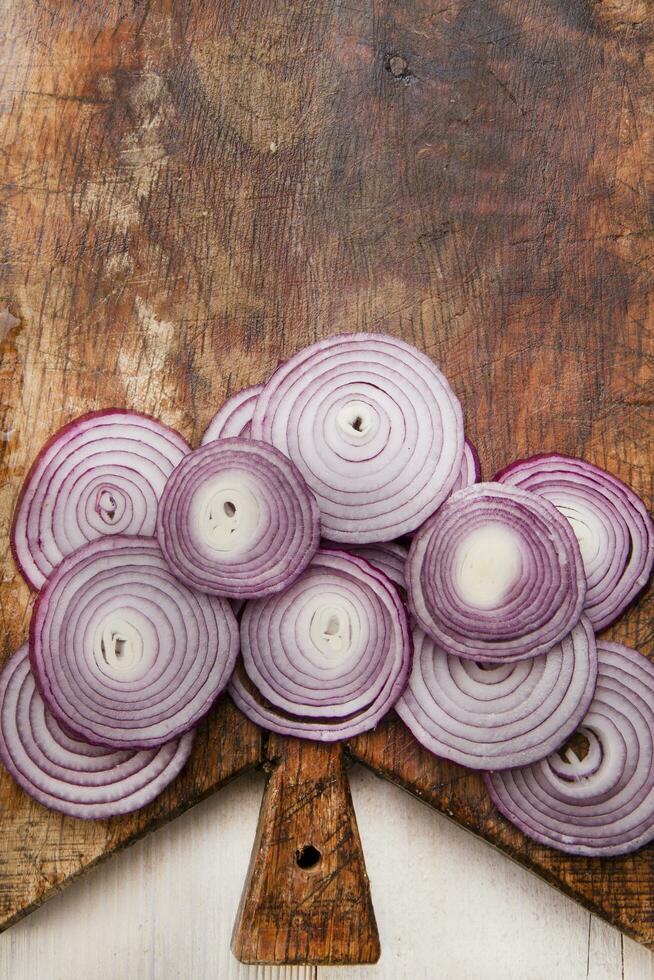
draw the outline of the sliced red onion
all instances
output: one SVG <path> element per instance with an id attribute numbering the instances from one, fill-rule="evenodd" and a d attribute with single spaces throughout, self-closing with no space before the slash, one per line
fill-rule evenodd
<path id="1" fill-rule="evenodd" d="M 592 464 L 579 459 L 555 454 L 546 454 L 513 463 L 498 474 L 496 479 L 506 485 L 516 486 L 549 500 L 569 521 L 579 542 L 588 582 L 585 611 L 597 632 L 612 623 L 632 601 L 648 582 L 654 563 L 654 525 L 642 500 L 627 486 L 611 474 Z"/>
<path id="2" fill-rule="evenodd" d="M 395 710 L 419 742 L 432 753 L 473 769 L 503 769 L 528 764 L 545 757 L 573 733 L 585 715 L 593 695 L 597 673 L 597 658 L 594 634 L 588 621 L 583 617 L 571 633 L 544 655 L 514 663 L 499 664 L 486 667 L 475 662 L 446 654 L 418 626 L 413 631 L 414 656 L 409 685 L 396 704 Z"/>
<path id="3" fill-rule="evenodd" d="M 169 474 L 191 448 L 178 433 L 149 416 L 120 409 L 107 409 L 83 416 L 64 426 L 45 444 L 30 469 L 17 504 L 12 533 L 12 551 L 25 580 L 37 590 L 63 558 L 90 541 L 106 535 L 154 535 L 157 504 Z"/>
<path id="4" fill-rule="evenodd" d="M 347 553 L 363 559 L 385 575 L 399 589 L 401 594 L 406 592 L 405 566 L 408 558 L 408 549 L 396 542 L 385 542 L 377 544 L 348 546 Z M 330 549 L 330 544 L 325 542 L 324 547 Z M 341 550 L 341 546 L 334 545 L 334 549 Z"/>
<path id="5" fill-rule="evenodd" d="M 495 805 L 505 817 L 535 841 L 568 853 L 589 856 L 607 856 L 629 853 L 654 840 L 654 665 L 639 653 L 619 644 L 598 640 L 599 671 L 595 696 L 578 731 L 585 741 L 586 754 L 567 745 L 534 765 L 486 775 L 486 784 Z"/>
<path id="6" fill-rule="evenodd" d="M 161 498 L 157 523 L 157 536 L 164 555 L 176 576 L 191 587 L 211 594 L 242 598 L 257 597 L 274 593 L 286 588 L 306 567 L 319 544 L 319 511 L 314 497 L 294 464 L 273 447 L 250 439 L 230 438 L 212 442 L 187 455 L 172 474 Z"/>
<path id="7" fill-rule="evenodd" d="M 258 396 L 263 389 L 263 385 L 257 385 L 242 390 L 229 397 L 210 422 L 201 440 L 201 446 L 220 438 L 237 437 L 247 438 L 250 434 L 252 418 Z"/>
<path id="8" fill-rule="evenodd" d="M 319 502 L 324 537 L 340 543 L 365 543 L 391 540 L 416 529 L 450 493 L 461 467 L 463 452 L 463 425 L 461 407 L 445 377 L 425 354 L 396 338 L 372 333 L 332 337 L 301 351 L 277 369 L 258 398 L 252 422 L 252 436 L 273 444 L 295 462 Z"/>
<path id="9" fill-rule="evenodd" d="M 244 668 L 235 672 L 229 690 L 238 707 L 254 722 L 277 733 L 333 742 L 373 728 L 394 703 L 405 685 L 410 665 L 411 643 L 404 607 L 394 587 L 384 575 L 360 559 L 342 552 L 319 550 L 301 577 L 281 595 L 247 603 L 241 621 L 241 640 Z"/>
<path id="10" fill-rule="evenodd" d="M 30 658 L 39 689 L 50 710 L 69 731 L 92 743 L 120 748 L 152 747 L 161 745 L 194 726 L 209 709 L 226 685 L 238 654 L 238 626 L 227 601 L 190 590 L 173 576 L 155 539 L 122 536 L 99 539 L 65 558 L 49 579 L 37 599 L 31 623 Z"/>
<path id="11" fill-rule="evenodd" d="M 479 457 L 476 448 L 466 437 L 464 445 L 464 451 L 461 466 L 455 483 L 452 489 L 452 493 L 476 483 L 480 481 L 481 477 L 481 467 Z"/>
<path id="12" fill-rule="evenodd" d="M 104 748 L 79 740 L 67 732 L 47 708 L 37 689 L 29 666 L 28 647 L 26 643 L 9 661 L 0 678 L 0 756 L 5 766 L 22 789 L 44 806 L 75 818 L 102 819 L 131 812 L 153 801 L 179 773 L 190 755 L 195 733 L 189 732 L 156 748 L 137 750 Z"/>
<path id="13" fill-rule="evenodd" d="M 570 526 L 553 505 L 539 496 L 495 483 L 480 483 L 457 492 L 428 520 L 413 538 L 407 565 L 407 579 L 411 608 L 421 627 L 448 653 L 485 663 L 514 661 L 545 653 L 562 640 L 580 619 L 587 587 L 579 546 Z"/>

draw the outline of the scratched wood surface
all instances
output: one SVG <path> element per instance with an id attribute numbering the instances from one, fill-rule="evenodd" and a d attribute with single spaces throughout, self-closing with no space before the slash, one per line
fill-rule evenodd
<path id="1" fill-rule="evenodd" d="M 517 455 L 552 449 L 579 454 L 613 470 L 653 504 L 652 335 L 654 16 L 649 0 L 348 0 L 228 0 L 224 2 L 0 0 L 0 252 L 0 605 L 4 658 L 25 639 L 32 598 L 12 564 L 6 535 L 20 483 L 38 447 L 57 426 L 84 411 L 116 403 L 153 413 L 194 441 L 228 391 L 265 379 L 279 359 L 320 336 L 351 330 L 379 330 L 403 336 L 428 352 L 445 370 L 462 400 L 486 477 Z M 94 825 L 62 819 L 31 803 L 1 773 L 0 920 L 6 925 L 86 867 L 262 759 L 261 735 L 225 702 L 206 723 L 188 773 L 142 816 Z M 392 720 L 351 747 L 355 755 L 487 838 L 643 942 L 654 946 L 652 847 L 629 859 L 588 863 L 534 849 L 491 812 L 475 777 L 428 758 Z M 612 632 L 614 636 L 654 654 L 651 591 Z"/>

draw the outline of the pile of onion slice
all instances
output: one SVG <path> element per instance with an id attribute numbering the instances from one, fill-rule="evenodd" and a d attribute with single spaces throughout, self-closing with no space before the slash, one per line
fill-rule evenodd
<path id="1" fill-rule="evenodd" d="M 47 442 L 37 457 L 24 483 L 15 513 L 12 535 L 12 548 L 17 564 L 28 583 L 35 589 L 41 588 L 46 578 L 64 557 L 90 541 L 105 535 L 131 534 L 154 535 L 158 501 L 169 476 L 190 448 L 179 434 L 153 418 L 119 409 L 107 409 L 80 417 L 62 428 Z"/>
<path id="2" fill-rule="evenodd" d="M 214 416 L 195 452 L 175 431 L 147 416 L 117 408 L 92 413 L 65 426 L 46 444 L 30 470 L 16 508 L 11 546 L 27 582 L 40 591 L 32 618 L 29 647 L 19 650 L 0 677 L 0 754 L 19 784 L 38 800 L 73 817 L 100 817 L 126 812 L 147 803 L 175 776 L 190 753 L 193 728 L 225 688 L 248 718 L 271 732 L 335 742 L 374 728 L 393 707 L 424 748 L 453 762 L 490 773 L 487 785 L 500 810 L 534 839 L 577 854 L 621 854 L 654 838 L 654 666 L 632 650 L 596 641 L 595 633 L 618 617 L 644 586 L 654 566 L 654 527 L 643 502 L 617 478 L 582 460 L 551 454 L 518 461 L 484 484 L 478 454 L 464 434 L 461 405 L 443 374 L 424 353 L 394 336 L 349 333 L 319 341 L 279 365 L 268 381 L 231 395 Z M 583 735 L 589 753 L 581 757 L 574 747 Z"/>
<path id="3" fill-rule="evenodd" d="M 594 634 L 588 621 L 582 617 L 571 633 L 546 654 L 531 659 L 485 667 L 475 662 L 446 654 L 417 626 L 413 631 L 414 659 L 408 687 L 395 706 L 397 713 L 421 744 L 434 754 L 474 769 L 502 769 L 529 764 L 555 750 L 577 727 L 585 715 L 592 697 L 597 673 L 597 658 Z"/>
<path id="4" fill-rule="evenodd" d="M 628 853 L 654 840 L 654 665 L 639 653 L 619 644 L 600 640 L 598 644 L 599 671 L 595 693 L 587 713 L 579 728 L 586 753 L 569 745 L 530 766 L 485 775 L 486 784 L 495 805 L 505 817 L 535 841 L 568 853 L 589 856 L 607 856 Z"/>
<path id="5" fill-rule="evenodd" d="M 229 680 L 238 652 L 238 625 L 227 601 L 192 591 L 172 575 L 155 539 L 136 537 L 111 537 L 92 542 L 63 560 L 39 594 L 31 622 L 30 661 L 41 693 L 49 709 L 68 731 L 91 743 L 118 748 L 142 748 L 162 745 L 194 726 L 209 709 Z"/>
<path id="6" fill-rule="evenodd" d="M 302 572 L 317 549 L 319 541 L 319 514 L 315 499 L 294 464 L 271 446 L 250 439 L 228 438 L 209 443 L 184 457 L 168 481 L 160 502 L 157 524 L 157 536 L 164 555 L 176 577 L 191 587 L 211 594 L 229 596 L 238 599 L 268 595 L 283 590 Z"/>
<path id="7" fill-rule="evenodd" d="M 201 440 L 201 446 L 220 438 L 237 437 L 247 438 L 250 434 L 251 422 L 257 399 L 263 387 L 262 385 L 257 385 L 242 390 L 229 397 L 210 422 Z"/>
<path id="8" fill-rule="evenodd" d="M 360 334 L 332 337 L 303 350 L 280 366 L 258 396 L 251 424 L 252 437 L 272 444 L 294 461 L 319 502 L 323 536 L 338 543 L 366 543 L 392 540 L 416 529 L 450 493 L 461 470 L 464 440 L 461 407 L 446 378 L 426 355 L 400 340 L 386 335 Z"/>
<path id="9" fill-rule="evenodd" d="M 411 609 L 419 624 L 446 652 L 485 663 L 513 661 L 544 654 L 563 639 L 578 622 L 584 605 L 586 583 L 578 544 L 570 526 L 553 505 L 532 493 L 494 483 L 481 483 L 456 492 L 414 536 L 407 565 L 407 579 Z"/>
<path id="10" fill-rule="evenodd" d="M 156 748 L 131 750 L 95 746 L 76 738 L 66 731 L 48 709 L 40 695 L 29 667 L 28 646 L 24 645 L 8 662 L 0 678 L 0 756 L 5 766 L 20 786 L 41 804 L 69 816 L 87 819 L 100 819 L 127 813 L 140 808 L 153 800 L 177 776 L 189 757 L 194 737 L 191 731 Z"/>
<path id="11" fill-rule="evenodd" d="M 620 615 L 647 583 L 654 563 L 654 525 L 641 499 L 620 480 L 598 467 L 582 460 L 556 454 L 537 456 L 511 464 L 495 478 L 503 484 L 522 488 L 549 500 L 569 521 L 579 542 L 588 584 L 585 612 L 597 631 L 606 627 Z"/>
<path id="12" fill-rule="evenodd" d="M 389 579 L 360 558 L 336 551 L 319 550 L 304 573 L 283 594 L 247 603 L 241 621 L 241 647 L 244 669 L 236 671 L 229 690 L 239 708 L 253 721 L 275 732 L 326 741 L 347 738 L 374 727 L 396 701 L 407 681 L 411 654 L 411 640 L 403 604 Z"/>

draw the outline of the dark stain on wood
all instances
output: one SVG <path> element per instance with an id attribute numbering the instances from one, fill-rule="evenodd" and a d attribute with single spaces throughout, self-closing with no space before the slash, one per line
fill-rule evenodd
<path id="1" fill-rule="evenodd" d="M 153 413 L 195 441 L 227 392 L 263 380 L 280 360 L 316 338 L 337 332 L 379 329 L 418 344 L 445 370 L 461 398 L 486 477 L 515 457 L 552 449 L 584 456 L 622 477 L 653 506 L 653 391 L 654 25 L 649 0 L 414 0 L 393 4 L 372 0 L 228 0 L 224 3 L 125 0 L 25 2 L 2 7 L 0 98 L 0 319 L 8 328 L 0 338 L 0 614 L 5 658 L 25 639 L 33 599 L 10 558 L 7 529 L 22 479 L 38 448 L 56 427 L 83 412 L 116 403 Z M 61 818 L 35 805 L 0 773 L 2 819 L 0 920 L 7 925 L 85 868 L 262 759 L 261 734 L 224 701 L 203 726 L 190 768 L 150 809 L 125 820 L 93 825 Z M 394 719 L 352 745 L 355 756 L 452 816 L 646 944 L 654 946 L 652 848 L 628 859 L 593 863 L 532 847 L 491 810 L 478 777 L 427 756 Z M 610 633 L 654 655 L 652 591 Z"/>

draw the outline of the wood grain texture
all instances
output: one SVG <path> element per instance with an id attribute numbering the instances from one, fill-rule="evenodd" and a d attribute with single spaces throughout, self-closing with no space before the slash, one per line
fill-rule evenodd
<path id="1" fill-rule="evenodd" d="M 325 744 L 272 735 L 267 740 L 267 763 L 270 773 L 262 805 L 248 876 L 234 929 L 231 951 L 243 963 L 274 964 L 328 964 L 335 965 L 375 963 L 380 957 L 380 944 L 363 856 L 340 744 Z"/>
<path id="2" fill-rule="evenodd" d="M 277 362 L 318 337 L 351 330 L 382 330 L 415 342 L 444 369 L 459 394 L 487 477 L 516 456 L 555 450 L 582 455 L 626 479 L 652 507 L 653 253 L 654 21 L 648 0 L 356 0 L 90 1 L 0 0 L 0 355 L 0 610 L 5 658 L 24 640 L 33 600 L 9 558 L 8 526 L 21 481 L 38 448 L 55 427 L 85 411 L 117 403 L 153 413 L 194 441 L 230 390 L 265 379 Z M 358 757 L 429 800 L 648 944 L 654 943 L 652 848 L 628 861 L 585 864 L 532 848 L 490 811 L 477 777 L 453 772 L 426 756 L 392 721 L 353 747 Z M 140 817 L 111 828 L 66 822 L 29 803 L 3 773 L 0 779 L 5 877 L 2 895 L 5 922 L 148 825 Z M 260 757 L 259 734 L 225 706 L 208 725 L 189 774 L 154 806 L 161 821 Z M 654 654 L 654 604 L 651 590 L 612 632 L 616 638 Z"/>

